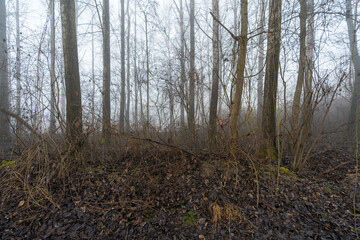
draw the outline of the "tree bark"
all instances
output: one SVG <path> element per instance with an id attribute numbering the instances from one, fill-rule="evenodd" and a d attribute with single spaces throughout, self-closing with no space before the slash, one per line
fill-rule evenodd
<path id="1" fill-rule="evenodd" d="M 110 140 L 111 130 L 111 106 L 110 101 L 111 101 L 110 97 L 111 75 L 110 51 L 110 31 L 109 8 L 109 0 L 103 0 L 103 24 L 102 28 L 103 38 L 103 125 L 102 134 L 106 143 Z"/>
<path id="2" fill-rule="evenodd" d="M 300 50 L 298 74 L 296 87 L 294 95 L 292 108 L 291 127 L 291 144 L 293 148 L 295 146 L 299 136 L 299 125 L 300 105 L 301 95 L 303 87 L 304 81 L 305 70 L 306 62 L 306 37 L 307 31 L 306 27 L 307 13 L 307 5 L 306 0 L 298 0 L 300 4 L 300 8 L 301 8 L 299 16 L 300 20 Z"/>
<path id="3" fill-rule="evenodd" d="M 209 130 L 208 136 L 208 140 L 210 144 L 216 141 L 216 130 L 217 110 L 219 90 L 219 25 L 217 21 L 213 18 L 213 33 L 212 37 L 213 51 L 213 58 L 212 81 L 212 86 L 210 104 Z M 219 7 L 218 0 L 212 0 L 212 11 L 215 17 L 219 20 Z"/>
<path id="4" fill-rule="evenodd" d="M 189 103 L 188 122 L 188 126 L 191 137 L 194 143 L 195 143 L 195 0 L 190 0 L 190 71 L 189 76 L 190 74 L 189 80 L 190 78 L 189 89 Z"/>
<path id="5" fill-rule="evenodd" d="M 120 111 L 120 119 L 119 123 L 120 131 L 122 132 L 124 131 L 125 123 L 125 105 L 126 101 L 125 84 L 126 79 L 125 74 L 125 5 L 124 0 L 121 0 L 121 90 Z"/>
<path id="6" fill-rule="evenodd" d="M 127 85 L 127 99 L 126 104 L 127 104 L 125 117 L 126 121 L 126 130 L 129 131 L 130 129 L 130 100 L 131 94 L 130 96 L 131 91 L 130 78 L 130 32 L 131 28 L 130 17 L 130 12 L 129 5 L 130 7 L 129 0 L 127 2 L 127 23 L 128 27 L 127 34 Z"/>
<path id="7" fill-rule="evenodd" d="M 183 4 L 183 0 L 180 0 L 180 56 L 181 72 L 180 93 L 181 102 L 180 109 L 180 116 L 181 128 L 184 129 L 185 125 L 185 101 L 186 103 L 185 96 L 186 96 L 185 91 L 186 74 L 185 71 L 185 48 L 184 27 L 184 21 Z"/>
<path id="8" fill-rule="evenodd" d="M 55 118 L 56 112 L 56 110 L 55 103 L 56 105 L 55 86 L 56 77 L 55 72 L 55 42 L 55 0 L 50 0 L 50 29 L 51 33 L 50 34 L 51 54 L 51 70 L 50 74 L 51 78 L 51 83 L 50 110 L 50 127 L 49 125 L 50 133 L 54 131 L 56 127 L 56 116 Z"/>
<path id="9" fill-rule="evenodd" d="M 261 126 L 262 108 L 263 108 L 262 103 L 263 105 L 263 87 L 264 71 L 265 49 L 265 37 L 263 31 L 264 33 L 265 17 L 265 13 L 266 5 L 265 0 L 259 0 L 261 1 L 260 8 L 259 37 L 259 47 L 258 68 L 259 76 L 258 74 L 257 85 L 257 120 L 258 126 Z"/>
<path id="10" fill-rule="evenodd" d="M 354 24 L 352 5 L 352 0 L 346 0 L 346 19 L 348 30 L 349 44 L 351 54 L 351 58 L 354 65 L 355 81 L 352 93 L 351 100 L 351 104 L 349 118 L 349 133 L 355 133 L 359 136 L 359 131 L 357 134 L 356 131 L 356 120 L 359 120 L 359 115 L 356 114 L 360 112 L 359 110 L 357 110 L 360 103 L 360 58 L 358 50 L 356 30 Z"/>
<path id="11" fill-rule="evenodd" d="M 81 96 L 80 81 L 78 59 L 77 38 L 75 16 L 75 3 L 71 0 L 60 0 L 61 11 L 62 35 L 65 75 L 66 89 L 66 134 L 67 142 L 71 145 L 81 140 L 82 130 L 82 113 Z"/>
<path id="12" fill-rule="evenodd" d="M 269 7 L 269 21 L 268 40 L 266 58 L 266 68 L 264 90 L 264 98 L 262 118 L 262 132 L 264 140 L 262 147 L 262 152 L 265 154 L 272 160 L 277 157 L 276 144 L 276 106 L 277 90 L 278 78 L 279 62 L 281 39 L 281 12 L 282 0 L 271 0 Z"/>
<path id="13" fill-rule="evenodd" d="M 21 55 L 20 36 L 20 28 L 19 9 L 19 0 L 16 0 L 16 71 L 15 76 L 17 84 L 16 87 L 16 114 L 20 116 L 21 114 Z M 20 122 L 18 120 L 16 123 L 16 132 L 19 133 L 20 126 Z"/>
<path id="14" fill-rule="evenodd" d="M 9 99 L 8 66 L 7 42 L 6 23 L 6 11 L 5 0 L 0 0 L 0 108 L 9 111 Z M 3 112 L 0 112 L 0 147 L 5 150 L 5 145 L 9 136 L 9 123 L 7 115 Z"/>
<path id="15" fill-rule="evenodd" d="M 245 69 L 246 55 L 247 51 L 247 47 L 248 17 L 248 0 L 241 0 L 241 25 L 240 36 L 238 37 L 239 51 L 236 74 L 236 87 L 235 94 L 233 102 L 231 106 L 230 121 L 230 152 L 235 155 L 237 145 L 238 129 L 238 120 L 240 111 L 242 94 L 243 90 Z"/>

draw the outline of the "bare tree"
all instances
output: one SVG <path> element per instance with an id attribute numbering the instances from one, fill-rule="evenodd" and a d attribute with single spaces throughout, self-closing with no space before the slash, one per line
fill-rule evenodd
<path id="1" fill-rule="evenodd" d="M 247 45 L 248 37 L 247 39 L 248 29 L 248 0 L 241 0 L 241 28 L 240 33 L 241 35 L 237 37 L 237 39 L 239 46 L 239 53 L 236 72 L 236 89 L 234 98 L 231 106 L 230 125 L 230 150 L 234 155 L 236 148 L 236 144 L 238 128 L 238 122 L 241 104 L 241 100 L 242 96 L 244 81 L 245 65 L 247 49 Z"/>
<path id="2" fill-rule="evenodd" d="M 9 110 L 9 100 L 8 71 L 8 67 L 7 46 L 7 42 L 6 19 L 6 11 L 5 0 L 0 0 L 0 108 L 7 111 Z M 2 111 L 0 113 L 0 144 L 4 149 L 6 139 L 9 135 L 9 125 L 6 113 Z"/>
<path id="3" fill-rule="evenodd" d="M 21 112 L 21 55 L 20 36 L 20 29 L 19 4 L 19 0 L 16 0 L 16 71 L 15 75 L 16 81 L 16 91 L 17 89 L 16 98 L 16 113 L 19 117 L 20 116 Z M 17 134 L 20 128 L 20 123 L 21 122 L 17 121 L 16 126 L 16 130 Z"/>
<path id="4" fill-rule="evenodd" d="M 276 154 L 276 108 L 277 88 L 278 78 L 279 62 L 281 39 L 281 14 L 282 0 L 271 0 L 269 4 L 269 19 L 268 40 L 266 58 L 266 68 L 264 90 L 264 99 L 262 119 L 262 130 L 264 141 L 262 148 L 262 151 L 271 159 L 275 158 Z"/>
<path id="5" fill-rule="evenodd" d="M 213 33 L 212 37 L 213 49 L 213 58 L 212 81 L 212 87 L 210 105 L 209 129 L 208 139 L 210 143 L 215 142 L 216 138 L 216 130 L 217 110 L 219 90 L 219 24 L 215 18 L 219 19 L 219 7 L 218 0 L 212 0 L 212 10 L 215 17 L 213 20 Z"/>
<path id="6" fill-rule="evenodd" d="M 55 0 L 50 0 L 49 4 L 50 12 L 50 35 L 51 55 L 51 70 L 50 75 L 51 83 L 50 81 L 51 86 L 50 107 L 50 132 L 54 131 L 56 127 L 56 123 L 55 112 L 56 111 L 55 106 L 55 85 L 56 81 L 55 68 L 55 20 Z"/>
<path id="7" fill-rule="evenodd" d="M 346 19 L 348 30 L 348 34 L 350 46 L 351 58 L 354 65 L 355 79 L 351 100 L 351 105 L 349 117 L 349 123 L 350 121 L 349 128 L 350 132 L 355 132 L 356 124 L 356 120 L 359 120 L 359 117 L 357 115 L 357 109 L 360 103 L 360 56 L 358 50 L 357 41 L 356 28 L 354 22 L 353 12 L 352 5 L 352 0 L 346 0 Z"/>
<path id="8" fill-rule="evenodd" d="M 306 0 L 298 0 L 300 4 L 300 12 L 299 16 L 300 20 L 300 48 L 299 55 L 300 53 L 299 62 L 299 67 L 296 87 L 294 95 L 292 108 L 291 127 L 291 141 L 293 146 L 295 146 L 298 138 L 300 107 L 301 94 L 302 92 L 304 81 L 306 61 L 306 37 L 307 31 L 306 27 L 307 21 L 306 23 L 307 17 L 307 5 Z"/>
<path id="9" fill-rule="evenodd" d="M 185 65 L 185 48 L 184 27 L 184 17 L 183 4 L 183 0 L 180 0 L 180 7 L 179 11 L 180 19 L 180 62 L 181 72 L 180 93 L 181 102 L 180 111 L 180 117 L 181 127 L 184 128 L 185 126 L 185 84 L 186 80 Z"/>
<path id="10" fill-rule="evenodd" d="M 128 28 L 127 33 L 127 84 L 126 82 L 127 88 L 127 99 L 126 104 L 127 104 L 125 117 L 126 121 L 126 129 L 129 130 L 130 128 L 130 99 L 131 95 L 130 94 L 131 90 L 130 79 L 130 33 L 131 27 L 130 18 L 131 20 L 130 13 L 129 5 L 130 7 L 129 0 L 127 2 L 127 24 Z"/>
<path id="11" fill-rule="evenodd" d="M 109 0 L 103 0 L 103 21 L 102 19 L 103 24 L 102 28 L 103 40 L 103 127 L 102 132 L 104 140 L 107 142 L 110 140 L 111 116 L 110 93 L 111 77 L 110 51 L 110 31 L 109 8 Z"/>
<path id="12" fill-rule="evenodd" d="M 78 58 L 77 39 L 75 16 L 75 3 L 71 0 L 60 0 L 61 11 L 62 35 L 65 73 L 66 91 L 66 134 L 67 142 L 70 144 L 76 143 L 80 140 L 82 133 L 82 117 L 81 94 L 79 70 Z"/>
<path id="13" fill-rule="evenodd" d="M 126 101 L 125 86 L 125 80 L 126 82 L 125 75 L 125 1 L 121 0 L 121 90 L 120 111 L 120 119 L 119 123 L 120 127 L 120 131 L 124 131 L 125 125 L 125 105 Z"/>
<path id="14" fill-rule="evenodd" d="M 189 89 L 189 102 L 188 121 L 188 125 L 190 133 L 192 138 L 195 139 L 195 0 L 190 0 L 190 71 L 189 76 L 190 74 L 189 80 L 190 78 Z"/>
<path id="15" fill-rule="evenodd" d="M 259 126 L 261 126 L 261 121 L 263 98 L 263 85 L 264 71 L 265 49 L 265 37 L 264 33 L 265 18 L 266 4 L 266 0 L 260 0 L 260 12 L 259 33 L 259 46 L 258 53 L 259 51 L 258 62 L 258 69 L 259 73 L 257 83 L 257 121 Z"/>

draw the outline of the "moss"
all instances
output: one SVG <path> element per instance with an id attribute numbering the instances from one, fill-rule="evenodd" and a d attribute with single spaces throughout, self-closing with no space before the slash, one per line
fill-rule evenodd
<path id="1" fill-rule="evenodd" d="M 3 160 L 2 162 L 2 166 L 1 164 L 0 169 L 4 167 L 10 167 L 14 165 L 15 163 L 15 161 L 11 161 Z"/>
<path id="2" fill-rule="evenodd" d="M 196 225 L 197 219 L 196 221 L 197 214 L 193 211 L 188 211 L 185 216 L 184 220 L 184 224 L 188 226 L 191 226 Z"/>

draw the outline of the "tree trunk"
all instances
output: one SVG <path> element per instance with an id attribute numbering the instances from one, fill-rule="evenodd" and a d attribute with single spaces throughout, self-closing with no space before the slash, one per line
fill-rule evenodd
<path id="1" fill-rule="evenodd" d="M 292 108 L 291 127 L 291 144 L 294 148 L 298 140 L 299 134 L 299 125 L 300 105 L 301 95 L 303 87 L 305 71 L 306 61 L 306 37 L 307 29 L 306 31 L 307 9 L 307 5 L 306 0 L 298 0 L 301 8 L 299 16 L 300 20 L 300 50 L 298 74 L 296 87 L 294 95 Z"/>
<path id="2" fill-rule="evenodd" d="M 126 119 L 126 130 L 129 131 L 130 129 L 130 100 L 131 94 L 130 96 L 131 91 L 130 80 L 130 35 L 131 25 L 130 21 L 129 0 L 127 2 L 127 23 L 128 27 L 127 36 L 127 98 L 126 105 L 127 103 L 125 119 Z"/>
<path id="3" fill-rule="evenodd" d="M 16 87 L 17 92 L 16 95 L 16 113 L 19 117 L 21 114 L 21 55 L 20 36 L 20 31 L 19 12 L 19 0 L 16 0 L 16 71 L 15 76 L 17 84 Z M 19 133 L 20 126 L 20 122 L 18 120 L 16 123 L 16 132 Z"/>
<path id="4" fill-rule="evenodd" d="M 80 81 L 78 60 L 77 39 L 75 16 L 75 3 L 71 0 L 60 0 L 61 10 L 62 34 L 64 61 L 65 75 L 66 89 L 66 135 L 67 141 L 70 146 L 75 143 L 81 140 L 82 130 L 82 113 L 81 96 Z"/>
<path id="5" fill-rule="evenodd" d="M 145 12 L 145 23 L 146 47 L 146 76 L 147 82 L 146 80 L 147 86 L 147 92 L 146 90 L 147 95 L 146 110 L 147 110 L 146 127 L 146 133 L 148 138 L 150 134 L 149 129 L 150 131 L 150 109 L 149 105 L 150 97 L 150 89 L 149 91 L 150 85 L 150 81 L 149 77 L 150 73 L 149 64 L 149 50 L 148 31 L 148 22 L 147 15 Z"/>
<path id="6" fill-rule="evenodd" d="M 0 108 L 9 111 L 9 99 L 8 66 L 7 44 L 6 21 L 6 11 L 5 0 L 0 0 Z M 6 146 L 7 139 L 9 135 L 9 123 L 7 115 L 3 112 L 0 112 L 0 147 L 4 150 Z"/>
<path id="7" fill-rule="evenodd" d="M 213 33 L 212 37 L 213 49 L 213 58 L 212 81 L 212 88 L 211 93 L 210 108 L 209 127 L 208 140 L 210 144 L 216 141 L 216 130 L 217 110 L 219 90 L 219 25 L 217 21 L 213 18 Z M 219 7 L 218 0 L 212 0 L 212 10 L 215 17 L 219 20 Z"/>
<path id="8" fill-rule="evenodd" d="M 266 58 L 266 68 L 264 90 L 264 99 L 262 121 L 262 130 L 264 141 L 263 140 L 262 152 L 265 154 L 272 160 L 277 157 L 276 144 L 276 108 L 277 88 L 278 78 L 279 62 L 281 39 L 281 12 L 282 0 L 271 0 L 269 7 L 269 21 L 268 40 Z"/>
<path id="9" fill-rule="evenodd" d="M 195 0 L 190 0 L 190 71 L 189 76 L 190 74 L 189 80 L 190 78 L 189 89 L 189 102 L 188 123 L 189 131 L 194 143 L 195 143 L 195 10 Z"/>
<path id="10" fill-rule="evenodd" d="M 236 74 L 236 89 L 234 98 L 233 102 L 231 106 L 230 121 L 230 152 L 235 155 L 237 144 L 238 120 L 240 111 L 241 101 L 243 89 L 244 81 L 245 67 L 247 48 L 247 43 L 248 21 L 248 0 L 241 0 L 241 24 L 240 37 L 238 37 L 239 51 Z"/>
<path id="11" fill-rule="evenodd" d="M 109 0 L 103 0 L 103 24 L 102 28 L 103 38 L 103 121 L 103 125 L 102 134 L 106 143 L 110 140 L 111 128 L 111 111 L 110 96 L 111 76 L 110 53 L 110 32 L 109 9 Z"/>
<path id="12" fill-rule="evenodd" d="M 180 56 L 181 72 L 180 93 L 181 102 L 180 109 L 180 116 L 181 128 L 184 129 L 185 125 L 185 94 L 185 84 L 186 80 L 185 65 L 185 48 L 184 27 L 184 23 L 183 4 L 183 0 L 180 0 Z"/>
<path id="13" fill-rule="evenodd" d="M 135 104 L 134 102 L 135 108 L 134 117 L 135 129 L 139 128 L 138 127 L 138 84 L 137 63 L 137 18 L 136 7 L 136 3 L 135 1 L 134 16 L 134 80 L 135 88 L 134 86 L 135 94 Z"/>
<path id="14" fill-rule="evenodd" d="M 346 0 L 346 19 L 348 30 L 348 35 L 350 44 L 351 58 L 354 65 L 355 81 L 351 98 L 351 104 L 349 118 L 349 133 L 355 133 L 359 136 L 359 131 L 357 134 L 356 131 L 356 120 L 360 121 L 359 120 L 359 115 L 356 114 L 360 112 L 359 110 L 357 110 L 360 103 L 360 58 L 358 50 L 357 41 L 356 30 L 354 24 L 352 5 L 352 0 Z"/>
<path id="15" fill-rule="evenodd" d="M 56 127 L 56 110 L 55 106 L 56 102 L 55 85 L 56 83 L 55 66 L 55 36 L 55 0 L 50 0 L 50 28 L 51 34 L 50 38 L 51 50 L 51 70 L 50 74 L 51 78 L 51 86 L 50 107 L 50 124 L 49 128 L 50 132 L 54 131 Z"/>
<path id="16" fill-rule="evenodd" d="M 259 31 L 259 47 L 258 68 L 259 76 L 258 74 L 257 85 L 257 120 L 258 126 L 261 126 L 261 122 L 263 98 L 263 85 L 264 71 L 265 49 L 265 36 L 263 32 L 264 32 L 265 20 L 265 13 L 266 5 L 265 0 L 259 0 L 261 1 L 260 10 L 260 21 L 259 26 L 260 24 Z"/>
<path id="17" fill-rule="evenodd" d="M 124 131 L 125 123 L 125 105 L 126 101 L 125 84 L 126 79 L 125 78 L 125 5 L 124 0 L 121 0 L 121 90 L 120 111 L 120 119 L 119 123 L 120 131 L 122 132 Z"/>

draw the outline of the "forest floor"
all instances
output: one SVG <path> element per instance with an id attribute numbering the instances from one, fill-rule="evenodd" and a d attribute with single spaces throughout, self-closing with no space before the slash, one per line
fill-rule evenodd
<path id="1" fill-rule="evenodd" d="M 244 157 L 237 162 L 227 160 L 223 155 L 200 153 L 196 155 L 164 147 L 154 145 L 150 148 L 116 154 L 111 152 L 101 154 L 101 158 L 86 155 L 83 171 L 73 172 L 62 178 L 51 178 L 44 188 L 26 182 L 33 173 L 14 170 L 16 165 L 3 166 L 0 170 L 1 187 L 0 192 L 0 239 L 7 239 L 355 239 L 353 196 L 355 183 L 355 158 L 345 151 L 334 149 L 320 150 L 312 156 L 307 167 L 298 176 L 287 170 L 288 158 L 283 161 L 278 180 L 276 165 L 265 164 L 255 172 L 249 159 Z M 355 205 L 357 215 L 360 214 L 360 206 L 358 200 Z M 53 158 L 54 165 L 49 164 L 49 172 L 58 160 Z"/>

